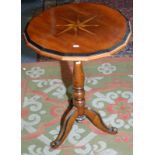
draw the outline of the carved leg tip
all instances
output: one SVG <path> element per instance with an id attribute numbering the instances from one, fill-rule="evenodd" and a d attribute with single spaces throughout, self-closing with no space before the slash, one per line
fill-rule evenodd
<path id="1" fill-rule="evenodd" d="M 110 127 L 109 130 L 110 134 L 117 134 L 118 133 L 118 129 L 115 127 Z"/>
<path id="2" fill-rule="evenodd" d="M 54 141 L 50 143 L 50 145 L 52 149 L 56 149 L 59 145 L 59 142 L 58 141 Z"/>

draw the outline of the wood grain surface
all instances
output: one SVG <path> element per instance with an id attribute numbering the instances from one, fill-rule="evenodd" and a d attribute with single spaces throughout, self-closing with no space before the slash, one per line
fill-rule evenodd
<path id="1" fill-rule="evenodd" d="M 103 57 L 110 56 L 113 54 L 118 52 L 127 45 L 131 35 L 130 25 L 126 18 L 118 11 L 102 4 L 92 3 L 81 3 L 77 4 L 68 4 L 48 9 L 41 13 L 35 17 L 28 23 L 24 33 L 24 37 L 26 44 L 36 52 L 44 56 L 50 57 L 61 60 L 76 61 L 85 61 Z"/>

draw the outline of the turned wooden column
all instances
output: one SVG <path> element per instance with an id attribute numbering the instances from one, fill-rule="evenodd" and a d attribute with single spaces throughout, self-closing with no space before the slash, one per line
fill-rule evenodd
<path id="1" fill-rule="evenodd" d="M 85 116 L 84 115 L 85 99 L 84 83 L 85 79 L 82 63 L 83 62 L 78 61 L 76 62 L 74 62 L 73 77 L 73 103 L 76 108 L 77 106 L 78 112 L 78 116 L 77 120 L 79 120 L 79 121 L 84 119 Z"/>

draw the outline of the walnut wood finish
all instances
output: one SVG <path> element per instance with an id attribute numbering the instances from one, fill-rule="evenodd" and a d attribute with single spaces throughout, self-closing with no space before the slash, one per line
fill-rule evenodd
<path id="1" fill-rule="evenodd" d="M 32 19 L 28 24 L 23 35 L 26 42 L 27 46 L 31 48 L 36 52 L 41 55 L 61 60 L 72 61 L 84 61 L 110 56 L 118 52 L 127 45 L 131 35 L 130 25 L 126 18 L 118 11 L 102 4 L 92 3 L 80 3 L 78 4 L 68 4 L 51 8 L 44 11 L 37 16 Z"/>
<path id="2" fill-rule="evenodd" d="M 75 121 L 78 115 L 78 111 L 74 108 L 72 108 L 66 116 L 63 123 L 59 134 L 56 139 L 56 140 L 51 143 L 51 147 L 54 149 L 61 145 L 69 133 L 72 128 L 73 124 Z"/>
<path id="3" fill-rule="evenodd" d="M 93 110 L 92 110 L 89 108 L 85 108 L 85 114 L 88 119 L 98 128 L 101 130 L 110 134 L 116 134 L 118 132 L 117 128 L 113 127 L 107 127 L 106 125 L 102 120 L 99 114 Z"/>
<path id="4" fill-rule="evenodd" d="M 69 133 L 73 125 L 76 120 L 82 120 L 86 117 L 99 129 L 110 134 L 117 134 L 117 129 L 113 127 L 107 127 L 103 121 L 98 113 L 85 106 L 85 98 L 84 83 L 85 79 L 83 70 L 82 61 L 84 61 L 110 56 L 118 52 L 127 45 L 131 35 L 130 26 L 125 17 L 119 12 L 102 4 L 88 3 L 80 3 L 78 4 L 70 4 L 48 9 L 46 10 L 38 16 L 34 17 L 28 24 L 24 33 L 24 37 L 26 44 L 39 54 L 61 60 L 74 61 L 73 80 L 73 107 L 70 108 L 67 113 L 62 120 L 62 124 L 60 132 L 56 140 L 50 144 L 52 148 L 56 148 L 61 145 Z"/>
<path id="5" fill-rule="evenodd" d="M 67 115 L 62 119 L 62 124 L 60 132 L 56 140 L 51 143 L 51 147 L 54 149 L 58 147 L 62 144 L 69 133 L 72 127 L 74 122 L 77 120 L 83 120 L 84 116 L 86 116 L 95 126 L 101 130 L 110 134 L 116 134 L 117 132 L 117 128 L 113 127 L 107 127 L 103 121 L 98 113 L 85 106 L 85 102 L 84 79 L 84 74 L 83 69 L 82 62 L 74 62 L 73 77 L 73 103 L 74 107 L 73 107 L 69 110 Z"/>
<path id="6" fill-rule="evenodd" d="M 84 115 L 84 110 L 85 100 L 84 96 L 85 94 L 84 87 L 84 83 L 85 77 L 84 79 L 84 74 L 82 66 L 82 62 L 74 62 L 73 78 L 73 102 L 74 106 L 78 108 L 78 113 L 79 117 Z"/>

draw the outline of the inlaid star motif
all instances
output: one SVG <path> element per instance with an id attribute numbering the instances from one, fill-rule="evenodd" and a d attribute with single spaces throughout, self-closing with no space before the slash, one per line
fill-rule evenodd
<path id="1" fill-rule="evenodd" d="M 77 35 L 78 31 L 81 30 L 88 33 L 92 35 L 94 35 L 96 34 L 92 32 L 87 29 L 87 27 L 97 27 L 100 25 L 91 24 L 87 24 L 94 19 L 95 17 L 96 19 L 96 16 L 92 16 L 94 17 L 91 17 L 83 21 L 80 21 L 79 17 L 78 16 L 76 21 L 75 21 L 65 18 L 62 19 L 67 22 L 68 22 L 68 24 L 62 25 L 55 25 L 58 27 L 68 27 L 62 31 L 56 35 L 58 35 L 58 36 L 63 34 L 69 31 L 74 30 L 75 35 Z"/>

